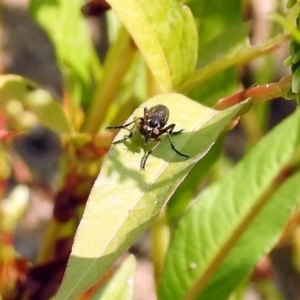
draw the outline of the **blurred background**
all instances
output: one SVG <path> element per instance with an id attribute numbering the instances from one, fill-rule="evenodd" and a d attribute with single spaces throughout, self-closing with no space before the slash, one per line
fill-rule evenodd
<path id="1" fill-rule="evenodd" d="M 61 73 L 56 63 L 53 47 L 46 33 L 33 21 L 28 12 L 28 0 L 2 0 L 1 7 L 1 26 L 0 31 L 2 52 L 0 59 L 0 73 L 5 74 L 18 74 L 29 78 L 36 82 L 49 91 L 58 99 L 63 98 L 63 86 Z M 35 172 L 40 181 L 40 185 L 54 187 L 57 177 L 59 156 L 61 151 L 59 138 L 49 129 L 40 126 L 33 129 L 28 136 L 20 138 L 14 144 L 14 149 Z M 25 216 L 19 224 L 16 232 L 15 243 L 17 251 L 31 261 L 35 260 L 49 220 L 52 214 L 53 206 L 49 195 L 36 188 L 28 189 L 29 201 Z M 293 266 L 291 259 L 292 245 L 283 245 L 272 252 L 270 256 L 265 258 L 257 268 L 253 276 L 258 283 L 249 288 L 249 292 L 245 300 L 271 299 L 263 296 L 264 286 L 259 283 L 260 278 L 267 277 L 272 273 L 272 280 L 279 286 L 286 300 L 295 300 L 300 299 L 300 275 Z M 285 75 L 290 73 L 289 68 L 283 66 L 283 62 L 289 55 L 289 40 L 270 54 L 254 60 L 249 64 L 242 66 L 239 71 L 242 88 L 246 88 L 256 84 L 275 82 Z M 285 1 L 275 0 L 251 0 L 243 1 L 244 13 L 244 19 L 251 22 L 251 32 L 250 41 L 253 46 L 267 39 L 273 29 L 269 16 L 274 12 L 283 12 Z M 152 264 L 148 262 L 149 254 L 149 241 L 147 233 L 135 243 L 131 250 L 139 258 L 138 262 L 136 290 L 136 300 L 150 300 L 155 299 L 152 271 Z M 245 140 L 243 126 L 247 126 L 247 121 L 228 133 L 225 142 L 225 149 L 226 157 L 233 162 L 238 161 L 248 146 L 249 140 Z M 104 58 L 108 45 L 105 17 L 101 16 L 88 16 L 87 20 L 95 47 L 100 58 Z M 270 129 L 295 110 L 296 105 L 294 101 L 285 101 L 281 99 L 276 99 L 270 103 L 270 114 L 266 121 L 266 127 Z M 17 171 L 19 178 L 11 178 L 11 187 L 21 178 L 24 183 L 28 174 Z M 23 162 L 14 156 L 15 166 L 21 171 Z"/>

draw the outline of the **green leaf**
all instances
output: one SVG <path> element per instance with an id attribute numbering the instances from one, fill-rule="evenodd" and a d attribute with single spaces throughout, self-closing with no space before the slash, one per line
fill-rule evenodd
<path id="1" fill-rule="evenodd" d="M 86 23 L 81 12 L 82 0 L 73 0 L 72 3 L 62 0 L 46 0 L 42 1 L 38 0 L 32 0 L 30 3 L 30 10 L 31 14 L 37 23 L 46 31 L 54 46 L 59 66 L 63 74 L 66 85 L 72 96 L 71 100 L 75 110 L 78 105 L 82 102 L 86 102 L 90 100 L 91 86 L 92 79 L 91 74 L 93 72 L 94 77 L 99 76 L 96 73 L 101 69 L 94 49 Z"/>
<path id="2" fill-rule="evenodd" d="M 297 2 L 297 0 L 287 0 L 286 2 L 286 6 L 285 4 L 286 8 L 288 8 L 289 9 L 293 7 Z"/>
<path id="3" fill-rule="evenodd" d="M 209 64 L 218 60 L 223 59 L 227 57 L 234 57 L 247 47 L 247 42 L 248 36 L 250 29 L 249 23 L 239 23 L 238 25 L 228 28 L 223 29 L 223 31 L 215 37 L 211 39 L 206 43 L 202 45 L 202 52 L 198 60 L 197 67 L 199 68 L 204 67 Z"/>
<path id="4" fill-rule="evenodd" d="M 219 68 L 223 64 L 218 64 L 225 60 L 229 53 L 233 52 L 239 45 L 244 44 L 248 35 L 247 30 L 248 25 L 242 22 L 242 14 L 241 1 L 237 0 L 230 0 L 226 1 L 212 0 L 208 1 L 202 0 L 186 0 L 185 2 L 190 8 L 196 20 L 197 27 L 199 36 L 197 70 L 191 76 L 178 90 L 180 92 L 189 92 L 188 96 L 194 99 L 198 99 L 199 102 L 205 105 L 212 106 L 220 99 L 235 92 L 239 83 L 237 66 L 233 64 L 224 68 Z M 198 81 L 197 73 L 205 70 L 210 72 L 201 74 L 205 75 Z M 216 60 L 218 63 L 213 64 Z"/>
<path id="5" fill-rule="evenodd" d="M 299 173 L 288 180 L 277 190 L 280 184 L 275 181 L 283 170 L 291 161 L 300 149 L 300 111 L 297 111 L 265 137 L 232 171 L 221 181 L 205 190 L 197 199 L 195 203 L 179 223 L 172 240 L 167 256 L 159 293 L 162 299 L 221 299 L 226 299 L 229 294 L 250 272 L 261 257 L 266 254 L 279 238 L 282 229 L 299 197 L 300 192 L 299 179 Z"/>
<path id="6" fill-rule="evenodd" d="M 31 123 L 31 127 L 37 124 L 43 125 L 60 134 L 63 133 L 71 133 L 73 129 L 70 122 L 58 102 L 52 97 L 50 93 L 45 90 L 38 88 L 38 86 L 29 80 L 17 75 L 2 75 L 0 78 L 0 108 L 7 116 L 9 120 L 13 118 L 21 122 L 25 120 L 29 111 L 35 115 L 35 121 Z"/>
<path id="7" fill-rule="evenodd" d="M 219 137 L 208 153 L 199 161 L 197 163 L 188 175 L 180 185 L 168 203 L 168 207 L 167 214 L 169 222 L 172 223 L 179 220 L 177 219 L 183 215 L 187 208 L 190 202 L 193 200 L 199 189 L 201 183 L 208 175 L 211 168 L 216 161 L 219 157 L 221 153 L 224 139 Z"/>
<path id="8" fill-rule="evenodd" d="M 229 28 L 236 25 L 241 23 L 242 19 L 242 14 L 241 1 L 237 0 L 230 0 L 226 1 L 212 0 L 208 1 L 204 0 L 185 0 L 185 4 L 189 6 L 196 20 L 199 38 L 199 58 L 203 52 L 202 46 L 217 35 L 219 35 L 225 28 Z"/>
<path id="9" fill-rule="evenodd" d="M 299 204 L 300 188 L 299 184 L 300 180 L 300 172 L 288 179 L 268 201 L 268 202 L 255 217 L 251 225 L 243 234 L 232 250 L 222 264 L 220 268 L 202 294 L 199 299 L 203 300 L 214 299 L 227 299 L 228 295 L 242 282 L 245 277 L 250 275 L 255 266 L 261 259 L 278 241 L 295 205 Z M 255 241 L 255 247 L 253 247 L 253 241 Z"/>
<path id="10" fill-rule="evenodd" d="M 217 111 L 201 105 L 179 94 L 169 94 L 156 96 L 148 100 L 143 106 L 138 108 L 130 119 L 142 116 L 144 106 L 151 107 L 157 104 L 165 104 L 170 110 L 170 118 L 169 123 L 176 123 L 176 129 L 186 128 L 183 133 L 173 136 L 173 142 L 179 151 L 189 154 L 191 158 L 186 159 L 177 155 L 171 148 L 166 135 L 162 137 L 162 141 L 149 158 L 147 163 L 145 172 L 140 171 L 141 148 L 144 144 L 140 141 L 141 137 L 138 133 L 126 145 L 120 144 L 111 149 L 91 192 L 83 218 L 78 228 L 71 255 L 62 285 L 56 299 L 73 299 L 97 281 L 106 271 L 117 257 L 129 247 L 132 243 L 151 223 L 165 205 L 167 201 L 180 183 L 192 168 L 208 151 L 228 122 L 247 105 L 247 101 L 224 111 Z M 115 139 L 121 139 L 128 132 L 122 129 Z"/>
<path id="11" fill-rule="evenodd" d="M 136 261 L 134 256 L 130 254 L 122 264 L 104 288 L 102 289 L 91 298 L 91 300 L 117 300 L 115 299 L 122 300 L 132 300 L 134 291 L 135 272 L 136 268 Z"/>
<path id="12" fill-rule="evenodd" d="M 212 38 L 211 36 L 202 38 L 199 47 L 199 57 L 197 65 L 197 70 L 181 88 L 189 90 L 194 89 L 189 94 L 190 98 L 198 99 L 203 104 L 211 106 L 218 100 L 232 93 L 238 89 L 238 74 L 237 67 L 234 63 L 230 66 L 222 67 L 222 62 L 229 57 L 233 57 L 243 49 L 246 48 L 246 41 L 248 36 L 249 26 L 247 23 L 238 22 L 238 24 L 230 27 L 226 26 L 219 28 L 220 23 L 224 22 L 229 25 L 231 25 L 231 20 L 225 20 L 215 22 L 214 27 L 216 27 L 213 31 L 221 32 Z M 202 72 L 207 69 L 207 66 L 212 67 L 208 73 L 204 73 L 204 77 L 199 81 L 196 80 L 192 85 L 192 79 L 197 77 L 198 72 Z M 203 26 L 201 21 L 203 32 L 208 25 L 205 21 Z M 220 17 L 221 17 L 225 14 L 219 13 Z M 207 39 L 209 40 L 205 43 L 203 42 Z M 201 82 L 205 82 L 205 84 L 201 84 Z M 229 70 L 228 67 L 232 67 Z"/>
<path id="13" fill-rule="evenodd" d="M 175 0 L 162 1 L 158 0 L 107 0 L 117 14 L 132 37 L 137 46 L 143 55 L 147 63 L 163 93 L 172 92 L 189 77 L 194 70 L 197 58 L 197 32 L 193 17 L 188 7 Z"/>

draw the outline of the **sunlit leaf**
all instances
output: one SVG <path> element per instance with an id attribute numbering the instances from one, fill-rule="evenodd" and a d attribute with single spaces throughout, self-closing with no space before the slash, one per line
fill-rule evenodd
<path id="1" fill-rule="evenodd" d="M 72 96 L 72 104 L 76 107 L 82 102 L 90 100 L 92 73 L 97 79 L 100 67 L 88 30 L 87 25 L 81 12 L 81 8 L 83 4 L 82 0 L 72 0 L 72 2 L 61 0 L 32 0 L 30 3 L 30 11 L 33 17 L 42 28 L 46 31 L 54 46 L 55 51 L 59 66 L 64 76 L 65 84 Z"/>
<path id="2" fill-rule="evenodd" d="M 150 1 L 144 0 L 108 0 L 113 9 L 117 14 L 127 29 L 142 53 L 159 86 L 164 93 L 170 92 L 176 90 L 177 86 L 184 82 L 191 74 L 194 70 L 197 58 L 197 35 L 196 28 L 193 17 L 188 7 L 183 5 L 176 0 L 165 1 L 155 0 Z"/>
<path id="3" fill-rule="evenodd" d="M 224 111 L 217 111 L 201 105 L 179 94 L 158 95 L 150 99 L 141 107 L 136 110 L 130 120 L 134 116 L 143 116 L 143 106 L 152 107 L 157 104 L 163 104 L 170 108 L 170 118 L 169 123 L 176 123 L 176 129 L 185 128 L 183 133 L 173 136 L 173 142 L 179 151 L 191 155 L 188 160 L 176 154 L 171 148 L 166 136 L 162 137 L 162 141 L 149 158 L 147 163 L 145 172 L 140 171 L 140 162 L 143 155 L 141 148 L 143 144 L 138 133 L 126 145 L 120 144 L 112 148 L 95 183 L 89 198 L 83 218 L 78 228 L 64 280 L 56 299 L 73 299 L 97 281 L 105 272 L 117 257 L 128 248 L 137 237 L 148 227 L 164 206 L 174 191 L 191 169 L 208 151 L 226 125 L 248 102 L 243 103 Z M 126 130 L 122 130 L 115 139 L 120 139 L 126 134 Z"/>

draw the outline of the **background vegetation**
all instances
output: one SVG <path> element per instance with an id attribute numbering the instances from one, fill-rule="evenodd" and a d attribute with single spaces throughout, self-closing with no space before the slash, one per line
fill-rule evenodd
<path id="1" fill-rule="evenodd" d="M 299 299 L 299 183 L 300 117 L 296 105 L 300 89 L 299 70 L 299 4 L 295 1 L 272 1 L 268 11 L 264 10 L 269 2 L 233 0 L 225 1 L 127 0 L 92 1 L 32 0 L 28 3 L 28 15 L 40 32 L 41 44 L 26 32 L 24 40 L 9 32 L 9 26 L 20 16 L 12 6 L 3 4 L 3 32 L 2 72 L 0 76 L 0 194 L 0 289 L 1 299 L 61 299 L 200 299 L 246 299 L 254 290 L 256 299 Z M 104 130 L 107 126 L 120 125 L 143 115 L 144 106 L 149 108 L 162 103 L 170 109 L 168 124 L 175 123 L 177 129 L 185 129 L 181 134 L 171 137 L 177 149 L 191 156 L 187 159 L 177 155 L 171 148 L 166 135 L 148 159 L 145 172 L 140 170 L 140 161 L 148 147 L 138 132 L 127 142 L 109 148 L 117 132 Z M 14 52 L 23 42 L 31 45 L 27 57 L 19 60 L 22 65 L 31 61 L 40 66 L 49 58 L 43 45 L 48 42 L 53 47 L 52 59 L 40 70 L 33 64 L 18 72 L 5 58 L 17 58 Z M 139 294 L 136 282 L 148 275 L 135 272 L 145 261 L 153 267 L 153 290 Z M 39 242 L 33 243 L 35 225 L 40 235 Z M 129 132 L 122 129 L 115 139 L 122 139 Z M 51 81 L 44 79 L 49 72 Z M 31 249 L 31 256 L 25 254 Z"/>

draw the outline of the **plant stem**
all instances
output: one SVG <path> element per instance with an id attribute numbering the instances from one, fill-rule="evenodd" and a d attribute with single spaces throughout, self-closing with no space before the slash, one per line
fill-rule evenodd
<path id="1" fill-rule="evenodd" d="M 107 111 L 111 103 L 117 95 L 124 76 L 126 73 L 136 52 L 136 48 L 133 43 L 127 31 L 122 27 L 115 42 L 111 47 L 108 53 L 104 64 L 103 81 L 98 86 L 96 90 L 85 122 L 82 127 L 82 131 L 93 134 L 97 133 L 107 113 Z"/>
<path id="2" fill-rule="evenodd" d="M 288 90 L 291 85 L 292 80 L 292 76 L 287 76 L 282 78 L 279 82 L 262 85 L 254 86 L 238 92 L 234 94 L 227 97 L 221 99 L 215 104 L 214 108 L 219 110 L 223 110 L 236 104 L 248 98 L 251 98 L 253 104 L 256 104 L 272 100 L 279 97 L 288 98 Z"/>
<path id="3" fill-rule="evenodd" d="M 251 110 L 245 114 L 241 117 L 240 122 L 239 122 L 242 127 L 244 132 L 246 135 L 247 146 L 250 147 L 255 145 L 263 136 L 263 131 L 260 123 L 254 111 Z"/>
<path id="4" fill-rule="evenodd" d="M 161 274 L 163 269 L 165 258 L 169 244 L 170 234 L 169 224 L 168 224 L 165 210 L 163 210 L 155 220 L 153 223 L 151 230 L 152 242 L 152 251 L 154 271 L 155 278 L 156 290 L 158 290 L 159 283 Z"/>
<path id="5" fill-rule="evenodd" d="M 55 244 L 56 244 L 57 239 L 57 235 L 60 229 L 61 224 L 60 224 L 53 219 L 52 219 L 49 225 L 44 239 L 37 257 L 36 264 L 42 263 L 49 260 L 52 257 Z"/>
<path id="6" fill-rule="evenodd" d="M 263 45 L 251 47 L 237 55 L 231 55 L 222 59 L 214 61 L 202 68 L 195 71 L 187 81 L 182 84 L 178 89 L 180 93 L 186 93 L 198 87 L 199 85 L 212 78 L 221 72 L 230 68 L 231 67 L 247 63 L 255 58 L 266 54 L 274 50 L 280 44 L 288 38 L 284 35 L 279 35 L 268 41 Z"/>

